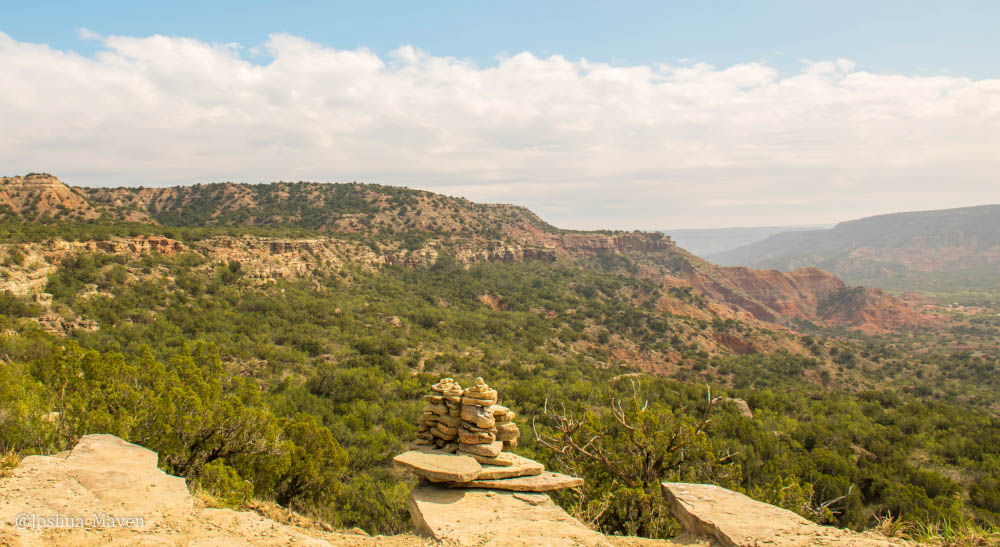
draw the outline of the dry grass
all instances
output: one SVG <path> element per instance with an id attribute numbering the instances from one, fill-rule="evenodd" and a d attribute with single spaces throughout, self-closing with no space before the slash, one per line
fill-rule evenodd
<path id="1" fill-rule="evenodd" d="M 890 513 L 884 517 L 876 517 L 877 524 L 874 529 L 875 532 L 889 538 L 905 538 L 913 528 L 911 523 L 894 516 Z"/>
<path id="2" fill-rule="evenodd" d="M 205 489 L 196 484 L 191 484 L 189 487 L 189 491 L 192 496 L 202 507 L 220 509 L 229 507 L 222 499 Z"/>
<path id="3" fill-rule="evenodd" d="M 9 476 L 13 469 L 20 463 L 21 459 L 20 455 L 12 451 L 9 451 L 0 456 L 0 479 Z"/>
<path id="4" fill-rule="evenodd" d="M 964 523 L 954 523 L 946 520 L 940 523 L 932 524 L 916 524 L 905 537 L 910 540 L 922 544 L 936 545 L 944 547 L 995 547 L 1000 546 L 1000 528 L 991 526 L 986 527 L 974 524 Z"/>

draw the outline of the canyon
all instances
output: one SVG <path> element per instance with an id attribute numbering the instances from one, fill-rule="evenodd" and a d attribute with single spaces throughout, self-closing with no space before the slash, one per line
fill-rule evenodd
<path id="1" fill-rule="evenodd" d="M 0 219 L 43 224 L 74 222 L 134 223 L 163 228 L 162 233 L 130 238 L 116 237 L 103 241 L 55 241 L 21 244 L 31 268 L 8 268 L 0 288 L 20 295 L 41 289 L 47 276 L 64 257 L 83 252 L 127 253 L 162 252 L 196 252 L 213 261 L 238 261 L 256 281 L 301 278 L 317 268 L 339 268 L 352 263 L 371 270 L 385 266 L 424 267 L 432 265 L 445 253 L 464 266 L 482 262 L 570 261 L 586 267 L 615 258 L 624 272 L 655 281 L 666 289 L 689 287 L 736 316 L 747 315 L 759 321 L 787 325 L 795 321 L 874 332 L 927 325 L 931 320 L 884 291 L 849 287 L 837 277 L 812 266 L 788 272 L 717 266 L 678 247 L 669 237 L 657 232 L 573 232 L 554 228 L 523 207 L 507 205 L 484 205 L 422 191 L 361 184 L 276 183 L 256 186 L 227 183 L 167 188 L 72 188 L 48 173 L 23 176 L 4 178 L 0 184 Z M 292 226 L 310 231 L 304 237 L 218 236 L 184 244 L 169 237 L 171 226 L 243 226 Z M 404 244 L 399 235 L 418 235 L 417 245 Z M 367 235 L 368 242 L 345 236 Z"/>

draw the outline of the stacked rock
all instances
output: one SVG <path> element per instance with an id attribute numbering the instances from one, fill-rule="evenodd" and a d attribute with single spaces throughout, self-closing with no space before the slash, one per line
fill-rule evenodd
<path id="1" fill-rule="evenodd" d="M 474 385 L 463 392 L 461 415 L 462 420 L 459 430 L 459 453 L 495 459 L 506 446 L 502 438 L 498 438 L 498 432 L 496 416 L 498 413 L 506 420 L 505 424 L 511 424 L 516 430 L 516 424 L 511 423 L 512 417 L 507 418 L 511 411 L 496 404 L 498 396 L 497 392 L 489 387 L 482 378 L 476 378 Z M 510 438 L 509 432 L 505 437 Z"/>
<path id="2" fill-rule="evenodd" d="M 516 449 L 520 435 L 519 427 L 513 421 L 515 417 L 515 413 L 500 405 L 494 405 L 490 407 L 496 424 L 496 440 L 503 442 L 503 449 L 509 451 Z"/>
<path id="3" fill-rule="evenodd" d="M 418 433 L 418 444 L 433 445 L 452 454 L 458 450 L 459 444 L 455 441 L 459 438 L 461 419 L 462 399 L 463 391 L 460 385 L 451 378 L 444 378 L 439 383 L 432 386 L 432 393 L 424 397 L 429 404 L 425 406 L 417 421 Z"/>

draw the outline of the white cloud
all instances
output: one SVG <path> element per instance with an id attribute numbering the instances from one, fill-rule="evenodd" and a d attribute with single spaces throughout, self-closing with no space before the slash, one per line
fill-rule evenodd
<path id="1" fill-rule="evenodd" d="M 77 31 L 78 37 L 82 40 L 103 40 L 103 36 L 89 29 L 81 27 Z"/>
<path id="2" fill-rule="evenodd" d="M 5 175 L 44 170 L 78 185 L 158 185 L 229 180 L 259 182 L 275 180 L 364 181 L 413 186 L 488 201 L 524 203 L 561 227 L 647 228 L 818 223 L 889 211 L 1000 202 L 1000 80 L 867 73 L 847 60 L 805 61 L 799 74 L 784 75 L 760 62 L 721 67 L 685 61 L 677 65 L 623 66 L 519 53 L 482 68 L 462 59 L 435 57 L 407 45 L 383 59 L 368 49 L 336 50 L 287 34 L 272 35 L 266 44 L 246 50 L 251 56 L 266 53 L 263 64 L 247 61 L 237 44 L 212 44 L 181 37 L 102 37 L 81 28 L 81 36 L 104 41 L 94 58 L 18 41 L 0 33 L 0 69 L 5 77 L 0 102 L 0 161 Z"/>

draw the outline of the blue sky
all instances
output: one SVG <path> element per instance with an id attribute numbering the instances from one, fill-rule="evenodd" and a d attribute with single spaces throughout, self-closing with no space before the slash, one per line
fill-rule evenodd
<path id="1" fill-rule="evenodd" d="M 593 1 L 419 2 L 296 2 L 226 1 L 115 2 L 107 1 L 35 2 L 7 0 L 0 5 L 0 30 L 19 40 L 45 43 L 60 49 L 92 53 L 99 45 L 79 38 L 77 30 L 83 27 L 102 35 L 143 36 L 157 34 L 198 38 L 206 42 L 237 43 L 250 46 L 264 42 L 270 33 L 287 32 L 342 50 L 365 46 L 382 55 L 402 45 L 412 45 L 435 55 L 470 59 L 482 65 L 493 64 L 495 56 L 530 51 L 539 56 L 560 54 L 566 57 L 625 64 L 648 64 L 689 59 L 721 66 L 759 60 L 783 70 L 797 70 L 800 59 L 850 58 L 863 70 L 909 74 L 953 74 L 975 78 L 1000 77 L 996 54 L 1000 49 L 1000 2 L 959 0 L 930 2 L 891 0 L 785 1 L 597 2 Z"/>
<path id="2" fill-rule="evenodd" d="M 0 2 L 0 121 L 0 176 L 43 170 L 79 186 L 157 186 L 228 181 L 258 183 L 278 180 L 361 181 L 421 188 L 480 201 L 523 204 L 560 227 L 644 229 L 825 224 L 882 213 L 1000 203 L 1000 61 L 1000 2 L 806 1 L 758 2 L 234 2 Z"/>

